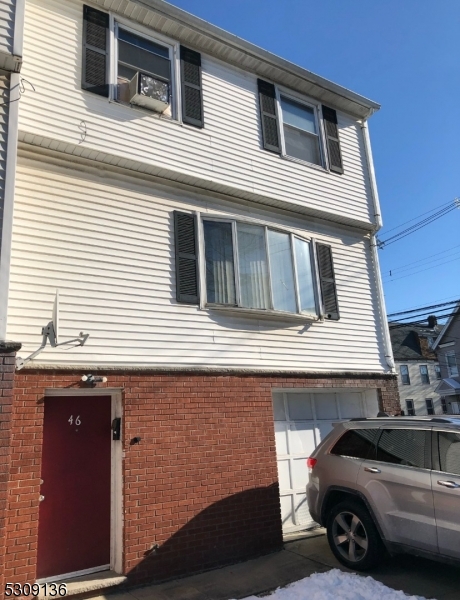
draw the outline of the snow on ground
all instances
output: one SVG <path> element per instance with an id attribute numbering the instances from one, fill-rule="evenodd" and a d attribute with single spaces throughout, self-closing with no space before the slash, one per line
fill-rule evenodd
<path id="1" fill-rule="evenodd" d="M 268 600 L 427 600 L 419 596 L 409 596 L 401 591 L 396 591 L 388 587 L 368 576 L 364 577 L 356 574 L 342 572 L 336 569 L 323 573 L 316 573 L 284 588 L 279 588 L 265 599 Z M 261 600 L 252 595 L 244 600 Z"/>

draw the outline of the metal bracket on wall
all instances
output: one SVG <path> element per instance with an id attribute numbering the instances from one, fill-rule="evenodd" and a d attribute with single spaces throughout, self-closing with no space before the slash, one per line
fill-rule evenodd
<path id="1" fill-rule="evenodd" d="M 48 340 L 52 348 L 56 347 L 75 343 L 79 346 L 83 346 L 90 335 L 80 332 L 79 337 L 59 343 L 57 343 L 55 328 L 53 321 L 50 321 L 47 326 L 42 328 L 42 342 L 39 348 L 25 359 L 18 357 L 16 359 L 16 369 L 20 370 L 42 352 L 45 348 Z"/>

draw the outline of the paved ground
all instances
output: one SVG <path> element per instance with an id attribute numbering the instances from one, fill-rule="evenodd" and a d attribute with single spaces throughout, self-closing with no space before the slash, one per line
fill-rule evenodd
<path id="1" fill-rule="evenodd" d="M 335 567 L 347 572 L 335 559 L 328 547 L 325 534 L 317 533 L 307 538 L 291 541 L 286 543 L 283 551 L 242 563 L 166 583 L 134 589 L 124 593 L 116 593 L 104 596 L 97 596 L 98 600 L 106 599 L 111 600 L 227 600 L 244 598 L 251 595 L 266 595 L 272 590 L 308 576 L 313 573 L 327 571 Z M 424 596 L 429 599 L 444 600 L 460 600 L 460 568 L 410 556 L 400 556 L 388 560 L 378 568 L 369 573 L 373 578 L 394 589 L 402 590 L 408 594 Z"/>

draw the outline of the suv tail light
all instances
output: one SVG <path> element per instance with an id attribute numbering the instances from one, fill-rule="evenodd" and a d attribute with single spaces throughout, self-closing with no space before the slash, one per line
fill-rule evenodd
<path id="1" fill-rule="evenodd" d="M 317 462 L 317 459 L 315 458 L 309 457 L 307 460 L 307 467 L 311 473 L 312 470 L 315 466 Z"/>

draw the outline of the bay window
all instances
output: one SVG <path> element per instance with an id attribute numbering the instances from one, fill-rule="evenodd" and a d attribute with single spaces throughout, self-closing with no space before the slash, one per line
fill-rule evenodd
<path id="1" fill-rule="evenodd" d="M 203 223 L 206 273 L 206 296 L 207 304 L 291 313 L 318 315 L 311 247 L 311 243 L 292 234 L 267 227 L 234 221 L 214 220 L 204 219 Z"/>

